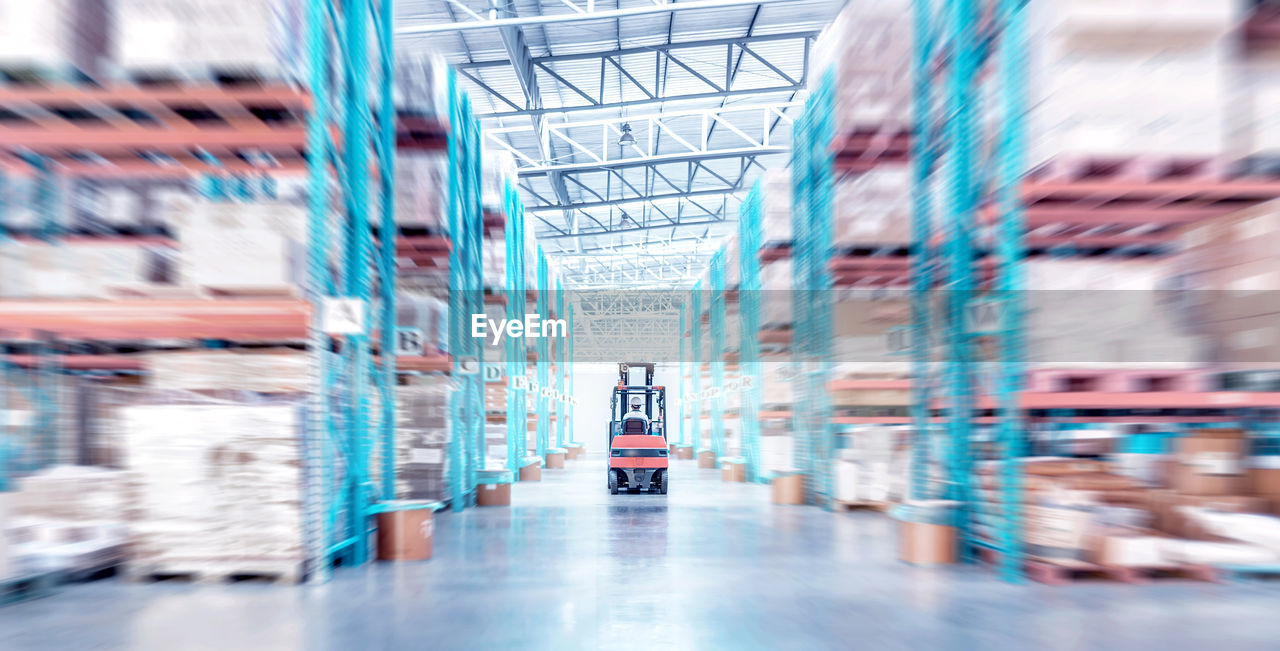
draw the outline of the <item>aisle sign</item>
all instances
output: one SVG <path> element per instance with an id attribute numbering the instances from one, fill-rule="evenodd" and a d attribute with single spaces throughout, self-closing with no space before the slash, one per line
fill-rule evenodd
<path id="1" fill-rule="evenodd" d="M 966 304 L 964 314 L 966 331 L 972 335 L 980 335 L 993 334 L 1000 331 L 1003 320 L 1003 301 L 999 299 L 983 297 L 979 297 L 971 300 Z"/>
<path id="2" fill-rule="evenodd" d="M 425 352 L 425 339 L 422 329 L 415 327 L 397 327 L 395 341 L 395 354 L 398 356 L 422 356 Z"/>
<path id="3" fill-rule="evenodd" d="M 322 317 L 321 330 L 327 334 L 334 335 L 357 335 L 365 332 L 366 315 L 367 311 L 365 303 L 359 299 L 327 297 L 322 301 Z"/>

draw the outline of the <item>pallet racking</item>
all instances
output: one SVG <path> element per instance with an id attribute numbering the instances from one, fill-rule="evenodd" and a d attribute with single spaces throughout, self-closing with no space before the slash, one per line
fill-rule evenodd
<path id="1" fill-rule="evenodd" d="M 357 564 L 370 560 L 373 518 L 394 495 L 395 382 L 398 372 L 458 371 L 458 355 L 469 351 L 465 340 L 450 348 L 455 355 L 397 359 L 386 352 L 394 349 L 396 256 L 438 267 L 447 252 L 452 289 L 479 288 L 479 133 L 465 98 L 450 79 L 448 122 L 397 112 L 392 96 L 393 54 L 392 3 L 308 1 L 305 9 L 307 78 L 288 83 L 268 80 L 249 86 L 194 82 L 156 86 L 111 84 L 99 86 L 59 82 L 1 87 L 0 100 L 8 107 L 29 107 L 40 119 L 7 120 L 0 128 L 0 174 L 31 173 L 37 178 L 35 237 L 53 243 L 105 237 L 69 234 L 56 220 L 57 178 L 201 177 L 208 199 L 233 200 L 273 195 L 276 175 L 307 175 L 308 268 L 302 299 L 162 299 L 6 301 L 0 324 L 8 339 L 35 343 L 33 355 L 6 355 L 6 373 L 34 364 L 46 372 L 96 371 L 142 372 L 136 359 L 116 354 L 73 354 L 52 350 L 61 342 L 185 340 L 306 343 L 311 360 L 308 423 L 303 434 L 307 555 L 313 579 L 324 581 L 335 563 Z M 400 236 L 393 213 L 394 157 L 398 147 L 449 155 L 455 171 L 450 189 L 452 242 L 437 235 Z M 455 447 L 467 456 L 455 459 L 455 506 L 466 503 L 475 461 L 468 428 L 482 395 L 464 390 L 454 406 Z M 355 301 L 365 315 L 355 332 L 341 335 L 326 331 L 323 308 L 338 299 Z M 35 411 L 53 413 L 59 408 L 49 389 L 37 386 Z M 154 244 L 156 238 L 111 235 L 134 244 Z M 472 292 L 456 291 L 454 308 L 464 308 Z M 44 109 L 54 105 L 70 109 L 64 118 Z M 381 410 L 373 414 L 370 398 L 376 394 Z M 9 237 L 0 214 L 0 237 Z"/>

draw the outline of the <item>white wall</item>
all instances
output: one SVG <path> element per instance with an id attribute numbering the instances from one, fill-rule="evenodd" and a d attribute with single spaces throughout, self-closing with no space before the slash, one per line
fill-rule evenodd
<path id="1" fill-rule="evenodd" d="M 612 391 L 618 380 L 617 364 L 597 364 L 580 363 L 572 365 L 574 394 L 580 401 L 574 412 L 575 441 L 584 443 L 592 452 L 605 448 L 606 427 L 610 418 L 609 403 Z M 678 410 L 676 396 L 678 390 L 679 372 L 677 364 L 661 365 L 656 369 L 654 384 L 666 386 L 668 426 L 669 437 L 676 435 Z"/>

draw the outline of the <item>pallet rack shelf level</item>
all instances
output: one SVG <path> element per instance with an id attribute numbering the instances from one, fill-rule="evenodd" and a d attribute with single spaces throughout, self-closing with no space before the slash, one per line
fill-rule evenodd
<path id="1" fill-rule="evenodd" d="M 439 122 L 398 112 L 392 101 L 392 1 L 342 2 L 307 0 L 303 8 L 306 77 L 293 86 L 269 83 L 255 87 L 192 84 L 162 87 L 52 85 L 44 87 L 0 87 L 0 102 L 16 116 L 0 125 L 0 174 L 34 174 L 45 189 L 37 193 L 41 238 L 57 243 L 60 229 L 48 207 L 59 199 L 48 180 L 57 175 L 77 177 L 206 177 L 211 198 L 226 199 L 248 196 L 243 184 L 228 193 L 226 177 L 305 174 L 308 186 L 308 266 L 304 301 L 130 299 L 99 303 L 52 301 L 36 306 L 6 301 L 0 317 L 20 338 L 41 330 L 66 338 L 111 339 L 214 339 L 238 342 L 306 342 L 312 356 L 310 400 L 303 444 L 306 551 L 314 579 L 326 580 L 333 562 L 360 563 L 370 558 L 369 533 L 378 501 L 394 497 L 393 453 L 395 359 L 373 355 L 375 334 L 383 351 L 393 347 L 397 251 L 433 261 L 442 257 L 441 242 L 418 242 L 405 237 L 375 241 L 374 233 L 397 233 L 393 210 L 394 157 L 397 147 L 441 152 L 457 147 L 462 121 Z M 325 331 L 320 307 L 334 299 L 354 300 L 365 307 L 367 319 L 355 334 L 331 335 Z M 123 360 L 63 357 L 68 367 L 125 366 Z M 404 364 L 438 371 L 447 360 L 426 358 Z M 381 482 L 374 484 L 370 465 L 375 453 L 382 459 Z M 369 398 L 376 391 L 381 399 L 381 418 L 374 419 Z M 53 105 L 70 110 L 69 117 L 53 118 Z M 459 95 L 452 93 L 449 105 L 459 106 Z"/>

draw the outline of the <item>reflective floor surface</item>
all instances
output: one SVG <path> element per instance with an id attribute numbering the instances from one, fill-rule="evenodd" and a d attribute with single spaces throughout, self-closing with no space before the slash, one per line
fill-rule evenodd
<path id="1" fill-rule="evenodd" d="M 515 485 L 512 506 L 438 515 L 435 557 L 428 562 L 338 570 L 333 581 L 324 586 L 131 584 L 114 579 L 67 587 L 50 597 L 0 608 L 0 649 L 640 649 L 1057 649 L 1116 648 L 1205 649 L 1280 648 L 1280 582 L 1224 585 L 1174 581 L 1138 586 L 1096 581 L 1061 587 L 1004 584 L 980 566 L 922 570 L 895 561 L 892 521 L 876 513 L 833 514 L 815 508 L 771 506 L 766 486 L 722 483 L 716 470 L 697 470 L 691 461 L 674 462 L 670 495 L 608 495 L 601 456 L 571 461 L 567 470 L 544 470 L 544 482 Z"/>

